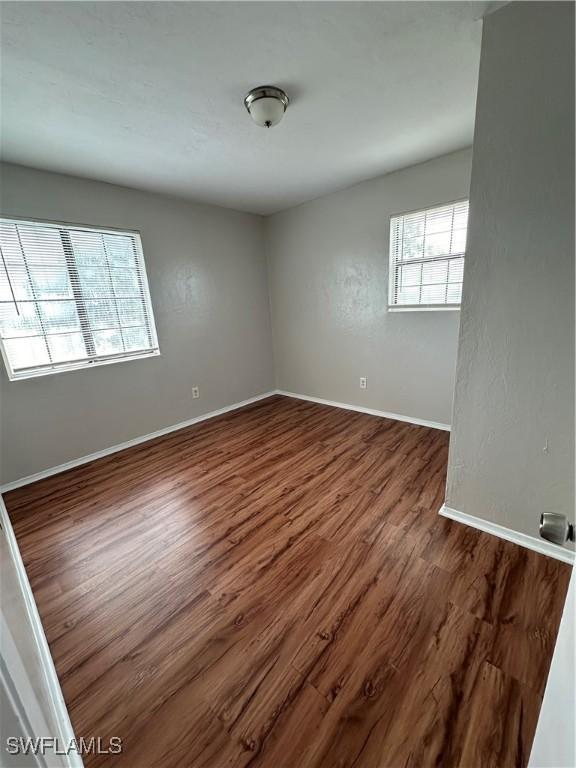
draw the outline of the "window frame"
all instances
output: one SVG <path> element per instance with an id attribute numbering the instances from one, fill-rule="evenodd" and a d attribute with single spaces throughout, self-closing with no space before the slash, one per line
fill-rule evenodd
<path id="1" fill-rule="evenodd" d="M 454 206 L 465 202 L 469 204 L 469 196 L 451 200 L 391 214 L 389 218 L 389 249 L 388 302 L 387 311 L 395 313 L 410 312 L 461 311 L 461 303 L 439 304 L 393 304 L 394 290 L 394 285 L 396 277 L 396 263 L 393 258 L 392 243 L 392 219 L 400 217 L 404 217 L 416 213 L 420 213 L 448 206 Z M 451 256 L 436 257 L 439 261 L 454 258 L 463 258 L 465 266 L 466 254 L 466 248 L 462 254 Z M 427 259 L 416 259 L 412 262 L 428 263 L 434 261 L 434 257 Z M 468 221 L 465 233 L 468 234 Z"/>
<path id="2" fill-rule="evenodd" d="M 137 261 L 144 279 L 142 283 L 142 296 L 145 306 L 146 315 L 150 321 L 147 331 L 151 341 L 150 349 L 119 354 L 103 355 L 88 359 L 58 363 L 50 363 L 20 371 L 12 367 L 4 344 L 4 340 L 0 333 L 0 352 L 9 381 L 18 381 L 48 375 L 80 370 L 88 370 L 94 367 L 160 356 L 160 352 L 155 319 L 150 293 L 149 282 L 143 250 L 140 231 L 124 228 L 83 224 L 45 219 L 14 216 L 0 212 L 0 221 L 15 224 L 48 226 L 57 229 L 70 229 L 81 231 L 96 232 L 103 235 L 125 235 L 133 237 Z M 80 318 L 77 294 L 73 286 L 73 299 Z M 67 261 L 68 274 L 71 283 L 70 266 Z M 85 336 L 85 330 L 80 321 L 81 333 Z"/>

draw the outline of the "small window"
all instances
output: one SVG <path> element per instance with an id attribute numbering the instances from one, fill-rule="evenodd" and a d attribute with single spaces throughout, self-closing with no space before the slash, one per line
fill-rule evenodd
<path id="1" fill-rule="evenodd" d="M 13 380 L 118 361 L 159 354 L 157 339 L 140 239 L 138 233 L 97 229 L 80 226 L 4 219 L 0 220 L 0 343 L 9 378 Z"/>
<path id="2" fill-rule="evenodd" d="M 459 309 L 461 300 L 468 217 L 468 200 L 453 203 L 391 217 L 390 226 L 390 263 L 389 306 L 390 310 L 433 309 Z"/>

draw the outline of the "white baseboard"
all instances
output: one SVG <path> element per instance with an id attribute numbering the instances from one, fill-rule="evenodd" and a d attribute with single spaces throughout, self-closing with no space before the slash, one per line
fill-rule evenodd
<path id="1" fill-rule="evenodd" d="M 151 440 L 192 425 L 233 411 L 274 395 L 277 391 L 273 390 L 201 415 L 147 434 L 90 454 L 41 471 L 5 484 L 0 487 L 0 493 L 4 493 L 59 473 L 79 466 Z"/>
<path id="2" fill-rule="evenodd" d="M 333 401 L 281 390 L 272 390 L 262 394 L 201 415 L 110 447 L 61 464 L 4 484 L 0 488 L 0 493 L 4 493 L 104 457 L 198 423 L 241 408 L 276 394 L 316 403 L 390 419 L 442 430 L 449 431 L 451 425 L 406 416 L 370 408 Z"/>
<path id="3" fill-rule="evenodd" d="M 65 752 L 74 739 L 74 733 L 42 624 L 8 514 L 2 498 L 0 496 L 0 523 L 8 545 L 10 561 L 7 565 L 15 570 L 16 579 L 22 595 L 25 614 L 21 619 L 29 625 L 31 632 L 28 640 L 35 650 L 48 700 L 51 715 L 58 733 L 34 733 L 33 737 L 44 736 L 52 736 L 57 738 L 61 751 Z M 12 679 L 16 685 L 21 704 L 31 724 L 40 725 L 43 715 L 39 714 L 40 693 L 25 684 L 26 674 Z M 83 760 L 77 751 L 71 749 L 70 754 L 57 754 L 55 761 L 49 760 L 48 765 L 66 766 L 66 768 L 83 768 Z M 16 664 L 10 664 L 12 675 L 15 671 Z M 3 642 L 8 640 L 8 633 L 4 633 Z"/>
<path id="4" fill-rule="evenodd" d="M 296 393 L 281 390 L 277 390 L 276 394 L 325 405 L 353 411 L 404 422 L 426 427 L 447 431 L 451 431 L 451 425 L 427 420 L 374 409 L 362 406 L 354 405 Z"/>
<path id="5" fill-rule="evenodd" d="M 576 559 L 575 551 L 555 545 L 542 539 L 518 532 L 495 523 L 452 509 L 444 504 L 439 511 L 439 515 L 485 532 L 523 547 L 573 565 Z"/>

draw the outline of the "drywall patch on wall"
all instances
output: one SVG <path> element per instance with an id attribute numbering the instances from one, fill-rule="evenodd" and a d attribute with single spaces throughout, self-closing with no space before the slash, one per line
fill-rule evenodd
<path id="1" fill-rule="evenodd" d="M 446 501 L 447 506 L 537 538 L 540 513 L 547 510 L 574 516 L 574 6 L 568 2 L 511 3 L 487 18 L 484 23 L 470 200 L 470 216 Z"/>

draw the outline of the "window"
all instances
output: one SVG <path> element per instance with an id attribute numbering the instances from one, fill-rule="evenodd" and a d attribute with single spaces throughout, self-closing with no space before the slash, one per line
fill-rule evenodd
<path id="1" fill-rule="evenodd" d="M 157 340 L 140 240 L 138 233 L 96 229 L 79 226 L 5 219 L 0 219 L 0 344 L 10 380 L 159 354 Z"/>
<path id="2" fill-rule="evenodd" d="M 458 309 L 461 299 L 468 216 L 468 200 L 391 217 L 390 226 L 390 269 L 389 306 L 390 310 L 413 309 Z"/>

